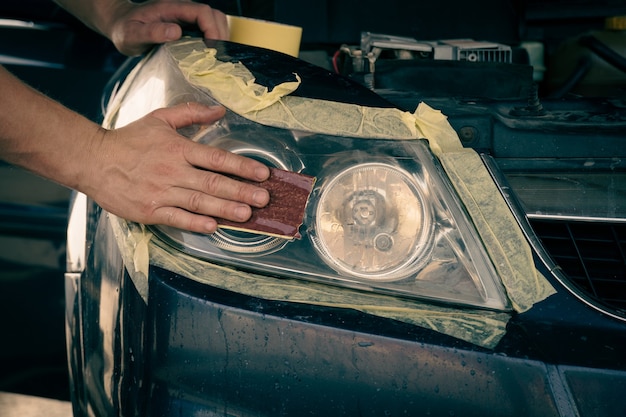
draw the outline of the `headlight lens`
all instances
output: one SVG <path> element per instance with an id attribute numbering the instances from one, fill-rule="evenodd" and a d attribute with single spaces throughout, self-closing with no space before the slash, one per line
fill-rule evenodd
<path id="1" fill-rule="evenodd" d="M 335 174 L 323 187 L 317 203 L 312 239 L 322 258 L 329 266 L 339 272 L 370 280 L 381 281 L 403 278 L 415 272 L 423 262 L 429 250 L 432 220 L 429 210 L 424 204 L 423 194 L 407 172 L 389 165 L 381 163 L 364 163 L 349 167 Z"/>
<path id="2" fill-rule="evenodd" d="M 226 230 L 210 235 L 192 233 L 164 226 L 151 227 L 158 243 L 203 259 L 258 274 L 301 279 L 305 286 L 306 280 L 399 296 L 500 310 L 510 309 L 501 283 L 474 228 L 452 188 L 424 141 L 390 141 L 307 134 L 255 124 L 228 110 L 224 119 L 211 128 L 181 132 L 194 140 L 261 160 L 269 165 L 314 176 L 318 179 L 309 200 L 299 240 L 288 241 L 278 238 Z M 181 76 L 169 74 L 160 91 L 142 89 L 143 82 L 136 82 L 125 92 L 119 108 L 106 127 L 118 127 L 125 122 L 119 113 L 145 114 L 156 108 L 192 100 L 213 104 L 213 99 L 208 94 L 194 89 Z M 158 72 L 157 64 L 149 63 L 137 77 Z"/>
<path id="3" fill-rule="evenodd" d="M 152 227 L 157 236 L 177 249 L 205 259 L 257 273 L 302 279 L 408 297 L 428 299 L 501 310 L 509 308 L 501 285 L 476 233 L 424 141 L 386 141 L 343 138 L 318 135 L 286 138 L 281 130 L 258 125 L 253 133 L 248 125 L 238 137 L 257 141 L 270 152 L 272 158 L 262 158 L 267 164 L 300 171 L 317 177 L 316 185 L 310 197 L 299 240 L 288 241 L 266 236 L 223 230 L 211 235 L 196 234 L 163 226 Z M 199 142 L 238 151 L 241 139 L 233 140 L 233 132 L 241 128 L 232 124 L 228 134 L 211 132 Z M 239 153 L 257 157 L 261 154 L 256 150 Z"/>

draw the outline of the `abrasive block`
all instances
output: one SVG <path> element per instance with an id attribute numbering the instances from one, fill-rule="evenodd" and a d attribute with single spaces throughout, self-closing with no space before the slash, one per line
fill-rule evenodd
<path id="1" fill-rule="evenodd" d="M 262 208 L 252 208 L 251 218 L 245 222 L 238 222 L 222 219 L 217 219 L 219 228 L 230 229 L 273 236 L 288 239 L 300 238 L 299 228 L 302 224 L 308 199 L 316 179 L 312 176 L 270 167 L 270 176 L 267 180 L 260 182 L 250 182 L 268 190 L 270 197 L 269 204 Z"/>

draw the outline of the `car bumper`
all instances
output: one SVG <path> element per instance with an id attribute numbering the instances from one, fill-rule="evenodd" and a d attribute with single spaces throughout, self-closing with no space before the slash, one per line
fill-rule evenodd
<path id="1" fill-rule="evenodd" d="M 626 388 L 626 372 L 570 366 L 558 366 L 531 359 L 510 356 L 415 327 L 406 333 L 407 325 L 349 310 L 263 300 L 204 285 L 157 267 L 151 267 L 147 304 L 127 273 L 114 278 L 122 263 L 119 258 L 94 281 L 83 283 L 79 275 L 67 275 L 70 316 L 92 326 L 70 326 L 70 356 L 81 360 L 73 360 L 74 392 L 75 415 L 122 415 L 128 413 L 152 416 L 205 415 L 269 416 L 284 415 L 350 415 L 579 416 L 620 415 L 626 411 L 620 397 Z M 100 317 L 98 321 L 84 319 L 84 315 Z"/>

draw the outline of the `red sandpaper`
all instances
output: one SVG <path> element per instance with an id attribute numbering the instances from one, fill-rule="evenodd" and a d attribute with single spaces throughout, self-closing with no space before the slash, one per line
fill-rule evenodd
<path id="1" fill-rule="evenodd" d="M 262 208 L 252 208 L 251 218 L 245 222 L 235 222 L 223 219 L 217 219 L 218 227 L 274 236 L 287 239 L 300 238 L 299 229 L 303 221 L 307 202 L 315 181 L 315 177 L 307 175 L 275 168 L 270 168 L 270 177 L 266 180 L 255 184 L 268 190 L 270 197 L 269 204 Z"/>

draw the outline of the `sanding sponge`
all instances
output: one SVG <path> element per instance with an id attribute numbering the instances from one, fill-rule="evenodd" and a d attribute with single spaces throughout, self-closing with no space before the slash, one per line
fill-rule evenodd
<path id="1" fill-rule="evenodd" d="M 308 199 L 316 179 L 308 175 L 270 167 L 270 175 L 267 180 L 260 182 L 251 182 L 269 191 L 270 197 L 269 204 L 262 208 L 252 208 L 251 218 L 245 222 L 235 222 L 219 218 L 217 220 L 219 228 L 230 229 L 273 236 L 288 239 L 300 238 L 299 228 L 302 224 Z"/>

